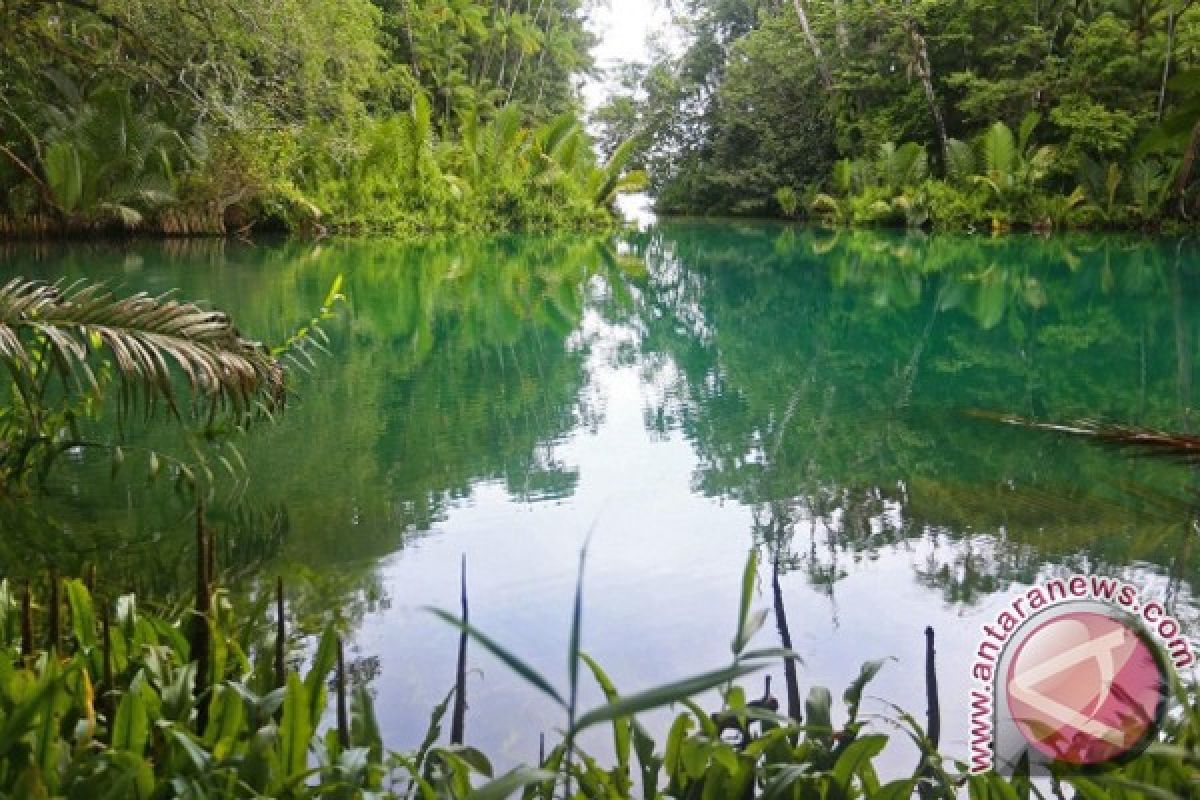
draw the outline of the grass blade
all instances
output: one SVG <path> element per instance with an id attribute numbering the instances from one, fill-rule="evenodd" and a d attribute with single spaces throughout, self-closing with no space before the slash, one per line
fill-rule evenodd
<path id="1" fill-rule="evenodd" d="M 725 684 L 761 669 L 766 665 L 735 664 L 724 668 L 653 688 L 606 704 L 582 715 L 577 719 L 572 732 L 576 733 L 597 724 L 676 703 Z"/>
<path id="2" fill-rule="evenodd" d="M 441 609 L 429 607 L 425 609 L 452 626 L 463 631 L 482 647 L 529 683 L 551 698 L 561 707 L 567 709 L 567 704 L 559 692 L 550 684 L 548 680 L 532 667 L 473 626 L 465 623 L 453 615 Z"/>
<path id="3" fill-rule="evenodd" d="M 765 613 L 755 620 L 751 619 L 750 608 L 757 576 L 758 560 L 757 548 L 753 548 L 749 554 L 743 572 L 737 631 L 731 647 L 734 655 L 739 655 L 745 648 L 749 640 L 757 630 L 755 624 L 760 628 L 765 620 Z"/>
<path id="4" fill-rule="evenodd" d="M 523 767 L 514 770 L 472 791 L 468 796 L 468 800 L 502 800 L 509 797 L 515 792 L 528 786 L 549 781 L 555 778 L 554 773 Z"/>

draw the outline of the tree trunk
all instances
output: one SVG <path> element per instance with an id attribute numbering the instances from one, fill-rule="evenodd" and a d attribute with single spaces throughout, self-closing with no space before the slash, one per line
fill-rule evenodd
<path id="1" fill-rule="evenodd" d="M 1157 108 L 1157 121 L 1161 122 L 1164 114 L 1167 86 L 1170 76 L 1170 67 L 1173 51 L 1177 20 L 1174 8 L 1170 8 L 1168 15 L 1166 49 L 1164 57 L 1163 69 Z"/>
<path id="2" fill-rule="evenodd" d="M 508 91 L 506 100 L 506 104 L 511 103 L 515 92 L 525 59 L 525 49 L 521 47 L 518 59 Z M 545 0 L 541 0 L 533 19 L 534 28 L 536 29 L 545 6 Z M 543 39 L 541 47 L 546 47 L 548 43 Z"/>
<path id="3" fill-rule="evenodd" d="M 836 35 L 839 60 L 844 61 L 849 49 L 849 34 L 844 12 L 844 4 L 843 0 L 834 0 L 833 5 L 835 15 Z"/>
<path id="4" fill-rule="evenodd" d="M 948 137 L 944 118 L 937 97 L 933 83 L 932 72 L 926 41 L 912 16 L 907 16 L 904 25 L 912 51 L 912 62 L 916 73 L 922 84 L 931 115 L 935 125 L 943 166 L 949 161 L 948 152 Z"/>
<path id="5" fill-rule="evenodd" d="M 1185 219 L 1188 215 L 1185 200 L 1185 195 L 1197 157 L 1198 150 L 1200 150 L 1200 121 L 1197 121 L 1191 132 L 1188 143 L 1181 162 L 1175 188 L 1181 214 Z"/>
<path id="6" fill-rule="evenodd" d="M 804 0 L 792 0 L 803 32 L 813 54 L 823 86 L 828 93 L 832 93 L 834 88 L 832 75 L 821 46 L 810 25 L 805 6 Z"/>
<path id="7" fill-rule="evenodd" d="M 1164 116 L 1168 82 L 1170 77 L 1170 67 L 1174 49 L 1177 30 L 1179 21 L 1195 4 L 1197 0 L 1188 0 L 1183 5 L 1177 8 L 1172 4 L 1168 10 L 1167 37 L 1162 76 L 1160 87 L 1157 111 L 1157 119 L 1160 123 Z"/>

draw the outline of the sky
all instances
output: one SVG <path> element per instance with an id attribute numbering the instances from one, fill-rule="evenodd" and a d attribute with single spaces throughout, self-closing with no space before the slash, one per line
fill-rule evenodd
<path id="1" fill-rule="evenodd" d="M 658 0 L 609 0 L 598 4 L 592 30 L 602 39 L 594 52 L 598 66 L 606 67 L 622 61 L 647 60 L 646 40 L 648 35 L 667 26 L 671 17 Z M 605 89 L 602 83 L 591 81 L 585 86 L 584 93 L 588 108 L 596 108 L 604 99 Z"/>

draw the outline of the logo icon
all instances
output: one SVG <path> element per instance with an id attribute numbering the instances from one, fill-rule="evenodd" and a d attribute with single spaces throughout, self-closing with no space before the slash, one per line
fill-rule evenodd
<path id="1" fill-rule="evenodd" d="M 1017 637 L 1006 668 L 999 677 L 1010 716 L 1027 743 L 1046 759 L 1082 766 L 1101 764 L 1141 750 L 1157 729 L 1164 711 L 1168 688 L 1167 674 L 1154 649 L 1131 624 L 1110 611 L 1061 608 L 1032 621 L 1027 635 Z"/>
<path id="2" fill-rule="evenodd" d="M 1049 579 L 1012 596 L 981 630 L 982 636 L 970 666 L 975 685 L 969 693 L 970 769 L 974 775 L 994 770 L 1007 774 L 1043 772 L 1062 765 L 1081 769 L 1138 754 L 1161 729 L 1175 671 L 1194 667 L 1197 658 L 1191 641 L 1160 599 L 1143 596 L 1136 585 L 1117 578 L 1079 574 Z"/>

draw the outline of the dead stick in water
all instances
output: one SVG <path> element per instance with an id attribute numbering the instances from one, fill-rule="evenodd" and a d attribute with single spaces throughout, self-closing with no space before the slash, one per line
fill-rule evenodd
<path id="1" fill-rule="evenodd" d="M 211 578 L 208 571 L 208 535 L 205 524 L 203 505 L 198 503 L 196 513 L 196 593 L 192 626 L 192 659 L 196 664 L 196 673 L 194 693 L 197 703 L 197 730 L 203 734 L 208 720 L 208 689 L 211 645 L 210 638 L 209 617 L 211 610 Z"/>
<path id="2" fill-rule="evenodd" d="M 774 610 L 782 647 L 790 651 L 793 647 L 792 640 L 787 620 L 779 576 L 779 566 L 777 558 L 773 563 L 773 573 L 772 584 L 774 600 Z M 794 660 L 787 657 L 784 661 L 784 673 L 787 696 L 787 706 L 788 716 L 798 722 L 802 721 L 802 710 L 797 673 Z"/>
<path id="3" fill-rule="evenodd" d="M 283 576 L 278 576 L 276 587 L 276 631 L 274 664 L 275 672 L 275 682 L 276 688 L 283 688 L 286 683 L 286 627 L 284 589 L 284 583 Z"/>
<path id="4" fill-rule="evenodd" d="M 337 641 L 336 703 L 338 737 L 340 746 L 344 750 L 350 748 L 350 731 L 349 718 L 347 710 L 346 683 L 343 639 L 338 635 Z"/>
<path id="5" fill-rule="evenodd" d="M 112 719 L 110 698 L 114 688 L 112 654 L 112 642 L 109 606 L 107 602 L 101 602 L 102 647 L 103 667 L 102 677 L 103 681 L 103 691 L 100 696 L 101 707 L 105 710 L 106 717 Z"/>
<path id="6" fill-rule="evenodd" d="M 50 573 L 50 600 L 48 609 L 49 619 L 49 652 L 58 653 L 61 642 L 61 617 L 60 608 L 61 604 L 60 585 L 60 579 L 56 569 Z"/>
<path id="7" fill-rule="evenodd" d="M 28 658 L 32 657 L 34 650 L 34 643 L 32 613 L 32 593 L 30 584 L 27 579 L 22 597 L 21 624 L 21 642 L 22 656 Z"/>
<path id="8" fill-rule="evenodd" d="M 941 720 L 936 665 L 935 632 L 932 626 L 928 626 L 925 631 L 926 645 L 926 682 L 927 704 L 927 735 L 933 749 L 937 749 L 940 744 L 940 734 Z"/>
<path id="9" fill-rule="evenodd" d="M 920 781 L 918 785 L 918 793 L 922 800 L 931 800 L 937 795 L 932 782 L 933 772 L 930 756 L 939 749 L 941 720 L 936 668 L 935 632 L 932 626 L 927 626 L 925 630 L 926 648 L 925 661 L 927 705 L 927 715 L 926 736 L 929 748 L 922 754 L 919 769 Z"/>
<path id="10" fill-rule="evenodd" d="M 467 570 L 466 557 L 464 553 L 461 564 L 461 606 L 463 627 L 460 632 L 456 671 L 455 694 L 450 737 L 451 744 L 463 745 L 464 739 L 465 718 L 466 710 L 466 667 L 467 633 L 465 627 L 468 623 L 469 614 L 467 588 Z"/>

